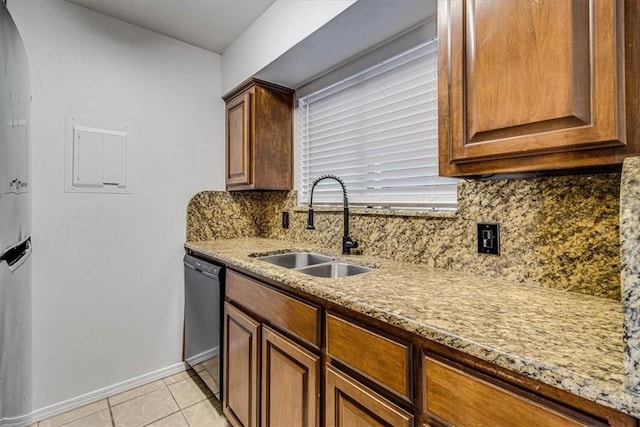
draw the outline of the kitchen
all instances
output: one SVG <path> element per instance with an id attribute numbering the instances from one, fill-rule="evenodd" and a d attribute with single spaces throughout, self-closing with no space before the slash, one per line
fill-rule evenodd
<path id="1" fill-rule="evenodd" d="M 180 43 L 62 1 L 16 1 L 7 4 L 25 41 L 31 69 L 32 102 L 33 260 L 33 342 L 34 420 L 44 418 L 182 370 L 182 345 L 183 269 L 180 261 L 184 252 L 186 211 L 190 198 L 203 190 L 224 190 L 224 95 L 351 6 L 352 2 L 314 2 L 300 6 L 293 2 L 276 2 L 271 10 L 221 56 Z M 603 239 L 596 247 L 617 252 L 617 189 L 619 173 L 581 177 L 557 177 L 547 181 L 502 181 L 467 183 L 459 203 L 474 206 L 473 195 L 485 191 L 489 198 L 476 204 L 492 207 L 482 221 L 496 222 L 516 234 L 503 233 L 504 239 L 513 239 L 522 227 L 508 224 L 525 214 L 525 224 L 534 224 L 542 217 L 548 227 L 536 229 L 537 240 L 524 233 L 502 249 L 517 248 L 517 257 L 478 257 L 476 253 L 463 260 L 453 254 L 448 262 L 454 267 L 484 268 L 492 274 L 515 274 L 540 268 L 539 277 L 553 277 L 553 259 L 561 260 L 559 241 L 543 242 L 541 235 L 560 235 L 569 225 L 561 219 L 568 212 L 589 217 L 597 206 L 606 206 L 596 234 L 592 223 L 578 229 L 575 252 L 582 255 L 564 267 L 578 266 L 582 277 L 597 275 L 595 282 L 608 284 L 599 296 L 609 297 L 615 293 L 610 276 L 620 267 L 590 268 L 589 250 L 594 234 Z M 68 114 L 131 123 L 131 195 L 65 194 L 65 127 Z M 352 231 L 365 251 L 378 244 L 377 252 L 398 253 L 415 224 L 390 230 L 391 236 L 365 237 L 358 219 L 352 218 Z M 303 233 L 302 212 L 291 211 L 290 233 Z M 417 223 L 425 227 L 436 227 L 440 221 L 395 218 L 393 223 Z M 342 222 L 336 215 L 335 228 L 324 241 L 339 243 Z M 507 194 L 524 195 L 523 199 L 512 198 L 507 209 L 500 202 L 503 189 Z M 437 243 L 436 253 L 445 245 L 439 237 L 422 244 L 421 257 L 430 243 Z M 467 247 L 476 231 L 456 233 Z M 577 278 L 567 284 L 579 288 L 584 281 Z M 563 209 L 548 209 L 559 199 Z M 326 233 L 318 219 L 316 233 Z M 286 21 L 286 36 L 274 29 L 284 27 Z M 274 33 L 268 39 L 263 26 Z"/>

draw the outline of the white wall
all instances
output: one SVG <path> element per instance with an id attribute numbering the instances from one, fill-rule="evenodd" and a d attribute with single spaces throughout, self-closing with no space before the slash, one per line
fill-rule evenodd
<path id="1" fill-rule="evenodd" d="M 236 86 L 254 75 L 281 55 L 353 4 L 356 0 L 278 0 L 268 9 L 237 39 L 223 51 L 222 76 L 222 93 L 225 94 Z"/>
<path id="2" fill-rule="evenodd" d="M 32 72 L 33 109 L 32 114 L 33 219 L 34 405 L 43 414 L 47 407 L 177 364 L 181 361 L 183 292 L 182 246 L 185 238 L 186 208 L 189 198 L 200 190 L 224 189 L 224 106 L 220 98 L 221 56 L 164 37 L 59 0 L 11 0 L 8 5 L 25 42 Z M 104 120 L 127 122 L 132 125 L 131 142 L 133 195 L 64 194 L 65 114 L 74 114 Z"/>

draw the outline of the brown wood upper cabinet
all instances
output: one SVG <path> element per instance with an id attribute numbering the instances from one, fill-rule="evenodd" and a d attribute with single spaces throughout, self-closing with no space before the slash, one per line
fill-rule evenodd
<path id="1" fill-rule="evenodd" d="M 292 190 L 293 118 L 293 90 L 258 80 L 252 79 L 224 97 L 226 104 L 226 186 L 228 191 L 239 190 Z"/>
<path id="2" fill-rule="evenodd" d="M 638 94 L 639 55 L 638 6 L 636 1 L 543 0 L 535 2 L 524 0 L 438 0 L 439 71 L 439 125 L 440 175 L 455 176 L 562 169 L 620 164 L 624 157 L 640 153 Z"/>

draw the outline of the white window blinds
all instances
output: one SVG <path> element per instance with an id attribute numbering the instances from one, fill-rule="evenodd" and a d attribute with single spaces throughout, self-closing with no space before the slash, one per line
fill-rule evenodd
<path id="1" fill-rule="evenodd" d="M 298 112 L 301 148 L 300 203 L 308 203 L 312 182 L 321 175 L 330 174 L 340 176 L 347 186 L 350 204 L 377 207 L 413 207 L 456 208 L 457 179 L 438 177 L 437 54 L 437 41 L 428 41 L 329 87 L 300 99 Z M 314 189 L 314 204 L 342 204 L 340 187 L 331 181 L 323 181 Z"/>

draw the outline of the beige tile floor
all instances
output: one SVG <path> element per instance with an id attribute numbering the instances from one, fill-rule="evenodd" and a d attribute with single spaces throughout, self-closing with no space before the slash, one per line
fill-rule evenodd
<path id="1" fill-rule="evenodd" d="M 34 425 L 38 427 L 199 427 L 230 427 L 222 412 L 221 404 L 191 369 L 99 401 L 40 422 Z"/>

